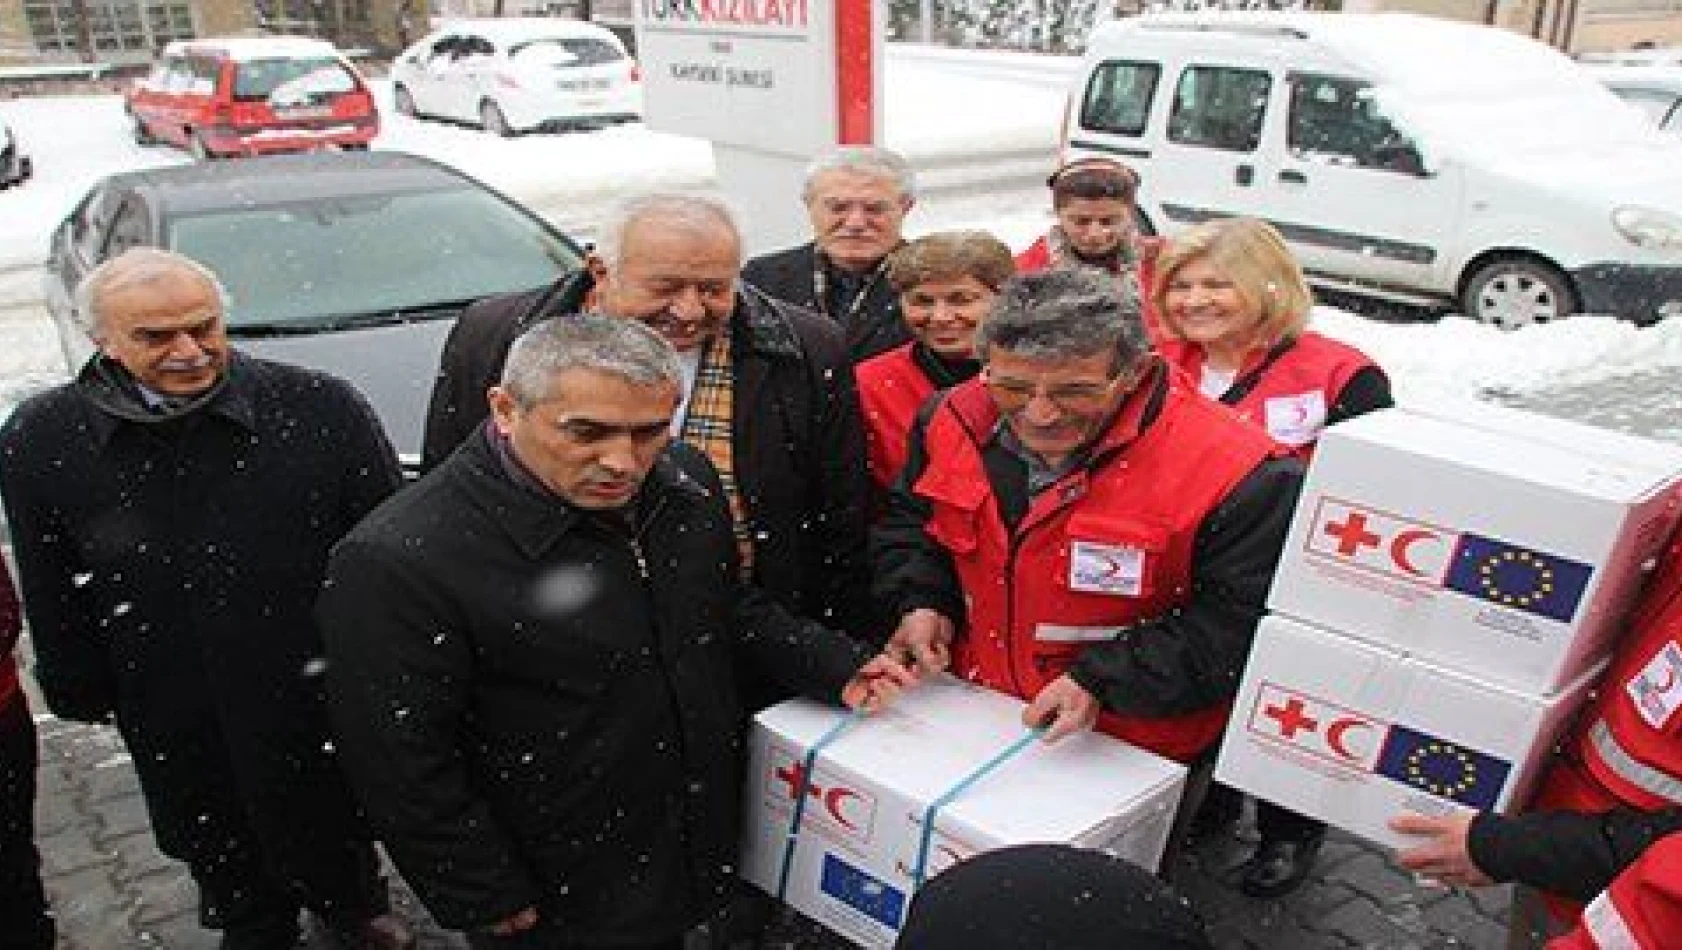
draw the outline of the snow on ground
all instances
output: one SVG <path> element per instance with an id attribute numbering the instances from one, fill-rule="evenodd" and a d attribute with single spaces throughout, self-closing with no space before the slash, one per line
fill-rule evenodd
<path id="1" fill-rule="evenodd" d="M 37 178 L 23 187 L 0 193 L 0 407 L 63 374 L 56 338 L 38 305 L 38 263 L 45 255 L 47 235 L 96 179 L 116 170 L 186 161 L 176 149 L 133 145 L 119 97 L 24 98 L 0 103 L 0 110 L 36 159 Z M 1330 308 L 1318 309 L 1315 326 L 1363 348 L 1392 374 L 1400 400 L 1441 395 L 1474 397 L 1491 389 L 1517 393 L 1682 368 L 1682 320 L 1646 329 L 1605 318 L 1584 318 L 1504 333 L 1453 316 L 1436 323 L 1386 324 Z M 991 154 L 1024 154 L 1041 147 L 1051 163 L 1070 61 L 1013 54 L 969 54 L 914 48 L 891 52 L 885 77 L 887 142 L 909 154 L 919 167 Z M 384 130 L 375 147 L 413 151 L 453 164 L 522 201 L 551 208 L 571 197 L 596 201 L 643 187 L 704 187 L 713 177 L 710 145 L 632 125 L 592 132 L 501 140 L 469 128 L 406 119 L 387 110 Z M 1025 205 L 1021 196 L 977 194 L 923 201 L 907 223 L 911 234 L 952 227 L 987 227 L 1018 248 L 1044 228 L 1050 214 L 1042 204 Z"/>

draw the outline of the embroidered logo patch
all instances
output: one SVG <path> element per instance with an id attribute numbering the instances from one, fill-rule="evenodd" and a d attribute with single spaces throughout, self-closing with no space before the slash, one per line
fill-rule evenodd
<path id="1" fill-rule="evenodd" d="M 1626 683 L 1626 689 L 1645 722 L 1654 729 L 1660 729 L 1682 703 L 1682 647 L 1673 641 L 1667 643 L 1649 661 L 1640 672 Z"/>
<path id="2" fill-rule="evenodd" d="M 1299 446 L 1314 442 L 1324 425 L 1328 413 L 1323 391 L 1315 390 L 1299 394 L 1268 398 L 1264 402 L 1265 427 L 1272 438 L 1285 445 Z"/>
<path id="3" fill-rule="evenodd" d="M 1145 553 L 1141 548 L 1084 541 L 1073 541 L 1071 551 L 1069 585 L 1075 591 L 1123 596 L 1141 596 L 1145 566 Z"/>

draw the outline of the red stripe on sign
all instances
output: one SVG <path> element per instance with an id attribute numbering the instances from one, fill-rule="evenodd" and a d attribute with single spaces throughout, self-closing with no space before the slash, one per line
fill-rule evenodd
<path id="1" fill-rule="evenodd" d="M 839 145 L 874 144 L 874 42 L 872 8 L 874 0 L 838 0 L 836 10 L 836 38 Z"/>

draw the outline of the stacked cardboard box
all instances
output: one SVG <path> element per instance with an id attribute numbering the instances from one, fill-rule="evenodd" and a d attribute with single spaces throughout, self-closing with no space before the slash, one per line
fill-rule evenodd
<path id="1" fill-rule="evenodd" d="M 1321 438 L 1269 600 L 1273 614 L 1261 625 L 1217 766 L 1217 779 L 1382 843 L 1401 844 L 1384 822 L 1405 809 L 1439 814 L 1464 808 L 1504 810 L 1524 803 L 1553 744 L 1602 668 L 1651 562 L 1678 519 L 1677 483 L 1682 474 L 1682 448 L 1525 413 L 1469 402 L 1385 410 L 1332 427 Z"/>
<path id="2" fill-rule="evenodd" d="M 744 878 L 863 947 L 891 947 L 905 916 L 922 865 L 925 879 L 973 853 L 1011 844 L 1056 841 L 1105 850 L 1153 870 L 1160 861 L 1184 782 L 1183 767 L 1098 733 L 1076 735 L 1050 746 L 1024 733 L 1019 700 L 944 675 L 907 692 L 890 708 L 852 723 L 806 767 L 808 751 L 847 714 L 835 708 L 797 699 L 759 713 L 752 733 L 741 874 Z M 1023 749 L 935 812 L 932 832 L 924 844 L 924 820 L 930 806 L 980 767 L 1021 742 Z M 788 846 L 796 795 L 804 787 L 805 799 L 792 850 Z"/>

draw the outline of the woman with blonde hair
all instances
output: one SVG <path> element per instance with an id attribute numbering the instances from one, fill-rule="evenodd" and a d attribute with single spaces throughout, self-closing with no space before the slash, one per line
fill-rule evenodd
<path id="1" fill-rule="evenodd" d="M 980 369 L 974 351 L 974 333 L 1002 284 L 1016 274 L 1009 248 L 986 231 L 960 230 L 928 234 L 903 246 L 888 259 L 888 278 L 900 296 L 901 309 L 913 341 L 863 362 L 854 369 L 867 440 L 869 469 L 876 484 L 884 489 L 892 485 L 905 463 L 910 430 L 918 409 L 932 393 L 972 378 Z"/>
<path id="2" fill-rule="evenodd" d="M 1176 237 L 1158 260 L 1153 297 L 1166 336 L 1157 346 L 1165 360 L 1186 374 L 1205 395 L 1228 405 L 1306 462 L 1325 426 L 1393 404 L 1388 378 L 1381 369 L 1359 350 L 1307 329 L 1312 299 L 1300 268 L 1277 231 L 1264 222 L 1246 217 L 1206 222 Z M 1290 893 L 1305 880 L 1325 834 L 1325 824 L 1258 799 L 1257 820 L 1260 841 L 1241 878 L 1240 889 L 1253 897 L 1270 898 Z M 1236 820 L 1242 804 L 1239 793 L 1219 786 L 1210 791 L 1193 830 L 1224 830 Z"/>

